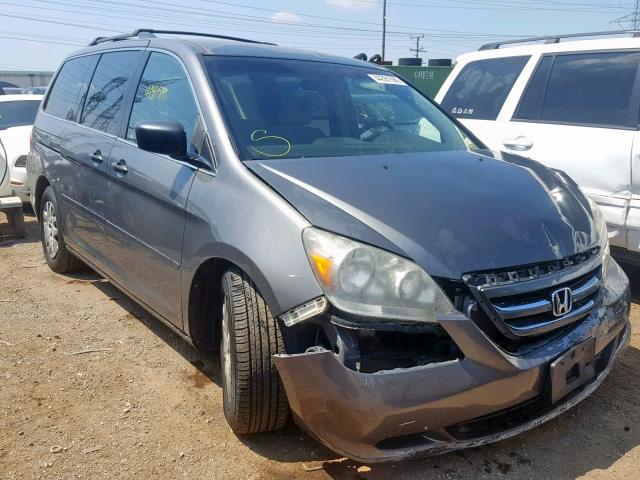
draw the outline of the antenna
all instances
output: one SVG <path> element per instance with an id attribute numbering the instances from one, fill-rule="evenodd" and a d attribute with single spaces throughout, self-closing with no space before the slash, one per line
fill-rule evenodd
<path id="1" fill-rule="evenodd" d="M 419 58 L 420 53 L 425 52 L 426 52 L 426 50 L 420 47 L 420 40 L 424 38 L 424 34 L 413 34 L 415 35 L 410 35 L 410 39 L 415 40 L 416 42 L 416 48 L 411 48 L 410 51 L 415 53 L 416 58 Z"/>

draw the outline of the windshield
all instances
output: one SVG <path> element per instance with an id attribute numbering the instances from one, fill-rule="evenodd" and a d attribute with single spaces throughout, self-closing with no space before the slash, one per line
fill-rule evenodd
<path id="1" fill-rule="evenodd" d="M 206 56 L 205 62 L 227 124 L 231 131 L 238 153 L 242 159 L 259 159 L 346 156 L 475 149 L 473 142 L 444 114 L 427 99 L 392 73 L 372 68 L 309 61 L 242 57 Z"/>
<path id="2" fill-rule="evenodd" d="M 21 100 L 19 101 L 10 101 L 0 102 L 0 130 L 18 126 L 33 125 L 40 101 L 41 100 Z"/>

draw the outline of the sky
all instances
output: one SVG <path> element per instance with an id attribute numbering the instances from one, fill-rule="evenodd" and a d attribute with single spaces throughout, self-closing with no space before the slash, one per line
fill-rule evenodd
<path id="1" fill-rule="evenodd" d="M 95 37 L 131 31 L 137 28 L 152 28 L 196 31 L 243 37 L 276 43 L 280 45 L 319 51 L 345 56 L 353 56 L 362 52 L 369 56 L 381 52 L 382 0 L 145 0 L 0 0 L 0 70 L 55 70 L 66 55 L 85 45 Z M 396 62 L 399 57 L 414 56 L 415 40 L 411 40 L 410 35 L 422 34 L 423 58 L 454 58 L 465 51 L 475 50 L 484 43 L 526 36 L 621 29 L 621 25 L 615 20 L 633 12 L 637 0 L 387 0 L 387 38 L 386 59 Z"/>

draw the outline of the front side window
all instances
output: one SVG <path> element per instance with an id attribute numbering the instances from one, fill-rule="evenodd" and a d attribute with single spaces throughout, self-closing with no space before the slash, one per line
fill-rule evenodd
<path id="1" fill-rule="evenodd" d="M 186 73 L 178 61 L 166 54 L 153 52 L 150 56 L 139 84 L 137 90 L 128 125 L 126 139 L 136 142 L 135 128 L 138 123 L 146 121 L 160 122 L 167 121 L 176 121 L 183 125 L 186 133 L 188 153 L 193 154 L 201 153 L 195 145 L 202 145 L 200 115 Z"/>
<path id="2" fill-rule="evenodd" d="M 638 124 L 638 111 L 630 108 L 633 102 L 634 85 L 640 61 L 640 52 L 602 52 L 600 53 L 568 54 L 558 55 L 553 60 L 544 95 L 544 100 L 538 115 L 521 115 L 519 110 L 517 118 L 560 123 L 636 128 Z"/>
<path id="3" fill-rule="evenodd" d="M 0 102 L 0 130 L 20 126 L 33 125 L 37 111 L 40 104 L 40 100 L 22 100 L 20 101 L 16 101 Z"/>
<path id="4" fill-rule="evenodd" d="M 65 62 L 56 78 L 46 101 L 44 109 L 47 113 L 57 117 L 72 121 L 76 121 L 78 112 L 78 100 L 82 92 L 86 91 L 88 81 L 96 60 L 96 55 L 91 55 L 72 59 Z"/>
<path id="5" fill-rule="evenodd" d="M 489 120 L 495 120 L 512 88 L 527 62 L 531 56 L 516 56 L 473 61 L 464 66 L 459 74 L 454 80 L 441 103 L 444 110 L 458 118 L 463 118 Z"/>
<path id="6" fill-rule="evenodd" d="M 244 159 L 266 159 L 341 156 L 461 150 L 477 147 L 452 121 L 427 99 L 392 73 L 368 67 L 285 59 L 213 56 L 207 56 L 205 62 L 213 87 L 240 156 Z"/>
<path id="7" fill-rule="evenodd" d="M 95 129 L 112 134 L 117 133 L 117 124 L 124 99 L 129 78 L 135 73 L 138 63 L 140 52 L 136 51 L 121 51 L 123 52 L 106 53 L 101 56 L 91 81 L 82 112 L 80 123 Z"/>

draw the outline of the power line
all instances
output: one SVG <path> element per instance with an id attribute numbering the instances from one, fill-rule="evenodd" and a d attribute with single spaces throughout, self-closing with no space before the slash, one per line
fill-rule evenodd
<path id="1" fill-rule="evenodd" d="M 74 27 L 79 28 L 94 30 L 99 30 L 109 32 L 117 32 L 117 29 L 109 28 L 104 28 L 98 25 L 91 25 L 86 23 L 80 24 L 76 23 L 57 20 L 45 17 L 36 17 L 24 15 L 8 14 L 10 13 L 0 12 L 0 17 L 4 17 L 20 19 L 33 21 L 45 23 L 49 23 Z"/>
<path id="2" fill-rule="evenodd" d="M 600 13 L 620 11 L 622 7 L 600 4 L 571 4 L 558 2 L 554 4 L 550 3 L 537 3 L 533 2 L 519 3 L 507 2 L 503 0 L 499 2 L 493 2 L 489 0 L 447 0 L 447 5 L 430 3 L 428 4 L 419 3 L 389 2 L 389 5 L 406 6 L 434 9 L 454 9 L 477 10 L 496 10 L 503 11 L 507 10 L 518 11 L 550 11 L 580 13 Z M 374 0 L 351 0 L 359 3 L 368 4 L 379 4 Z M 449 3 L 456 3 L 460 5 L 449 5 Z"/>
<path id="3" fill-rule="evenodd" d="M 59 24 L 67 26 L 77 27 L 91 29 L 101 29 L 102 31 L 113 32 L 122 30 L 122 25 L 113 25 L 103 22 L 99 25 L 88 23 L 81 24 L 67 21 L 59 21 L 46 17 L 40 17 L 25 15 L 14 15 L 10 13 L 0 13 L 0 17 L 3 16 L 11 18 L 16 18 L 38 22 Z M 44 40 L 39 43 L 47 43 L 64 45 L 81 46 L 85 45 L 92 35 L 88 35 L 82 43 L 77 43 L 78 37 L 69 37 L 41 36 Z M 296 46 L 312 46 L 321 49 L 328 47 L 345 50 L 355 49 L 344 44 L 329 45 L 324 42 L 321 44 L 296 41 Z M 6 34 L 8 38 L 23 41 L 37 41 L 30 38 L 38 35 L 29 34 L 29 37 L 19 36 L 25 34 L 17 32 L 0 32 L 0 34 Z M 354 36 L 349 38 L 366 41 L 373 40 L 373 37 Z M 387 39 L 387 43 L 392 42 L 400 42 L 403 40 L 395 38 Z M 296 33 L 287 33 L 287 35 L 294 35 L 299 38 L 300 34 Z M 314 37 L 316 34 L 305 34 L 305 36 Z M 332 37 L 339 39 L 344 37 L 338 36 Z M 326 39 L 326 34 L 321 36 Z M 246 26 L 241 29 L 246 30 Z M 226 29 L 230 27 L 225 25 Z M 7 2 L 0 2 L 6 4 Z"/>
<path id="4" fill-rule="evenodd" d="M 249 15 L 240 15 L 218 10 L 198 8 L 197 13 L 192 14 L 196 18 L 190 17 L 183 7 L 177 4 L 163 4 L 182 7 L 178 9 L 172 8 L 162 8 L 158 6 L 158 2 L 154 2 L 153 14 L 144 7 L 137 7 L 125 2 L 102 0 L 100 6 L 90 5 L 91 11 L 84 10 L 80 13 L 110 18 L 121 18 L 130 19 L 130 17 L 123 17 L 119 15 L 109 15 L 97 12 L 109 12 L 119 14 L 130 12 L 145 17 L 165 18 L 169 20 L 183 19 L 195 23 L 211 24 L 210 21 L 202 20 L 202 13 L 213 13 L 209 16 L 234 20 L 240 20 L 247 23 L 262 23 L 271 19 Z M 277 23 L 288 25 L 322 30 L 323 29 L 338 31 L 378 33 L 378 30 L 352 27 L 315 24 L 300 22 L 281 21 Z M 59 5 L 69 7 L 75 7 L 86 8 L 90 6 L 85 3 L 50 0 L 32 0 L 41 3 Z M 47 7 L 39 8 L 64 13 L 78 13 L 78 11 Z M 22 4 L 7 2 L 0 3 L 24 7 Z M 105 4 L 121 5 L 127 8 L 104 6 Z M 154 12 L 167 12 L 171 15 L 163 15 Z"/>
<path id="5" fill-rule="evenodd" d="M 635 3 L 634 11 L 630 14 L 620 17 L 612 21 L 618 23 L 623 30 L 627 24 L 629 29 L 630 28 L 637 31 L 640 26 L 640 0 L 636 0 Z"/>
<path id="6" fill-rule="evenodd" d="M 178 4 L 166 2 L 152 1 L 154 9 L 150 10 L 145 6 L 137 7 L 126 2 L 103 0 L 97 5 L 93 2 L 89 4 L 77 1 L 33 0 L 42 3 L 82 9 L 82 11 L 59 8 L 55 8 L 48 6 L 38 8 L 63 13 L 80 13 L 111 18 L 131 20 L 131 16 L 123 17 L 122 14 L 129 15 L 134 14 L 136 19 L 145 18 L 155 19 L 159 21 L 170 20 L 173 25 L 177 19 L 191 24 L 212 25 L 211 21 L 203 17 L 203 13 L 212 13 L 214 17 L 225 19 L 224 28 L 233 25 L 251 24 L 259 26 L 260 30 L 252 26 L 253 31 L 276 32 L 280 34 L 288 34 L 294 31 L 306 32 L 315 32 L 324 37 L 323 29 L 354 34 L 358 37 L 366 35 L 376 35 L 377 29 L 355 28 L 351 27 L 299 22 L 277 22 L 288 26 L 287 33 L 283 32 L 281 27 L 276 26 L 267 18 L 249 15 L 241 15 L 230 12 L 204 8 L 198 8 L 194 18 Z M 482 32 L 466 32 L 451 30 L 416 27 L 430 32 L 427 36 L 445 38 L 451 36 L 455 38 L 462 36 L 471 38 L 480 36 L 488 38 L 521 36 L 524 34 L 514 35 L 500 35 Z M 387 31 L 385 35 L 405 35 L 410 32 L 397 31 Z M 24 3 L 6 2 L 0 2 L 1 4 L 24 7 Z M 115 31 L 122 29 L 122 25 L 114 26 Z M 366 23 L 376 25 L 372 21 Z M 167 8 L 168 6 L 181 8 Z"/>
<path id="7" fill-rule="evenodd" d="M 16 0 L 0 2 L 2 4 L 20 8 L 19 12 L 1 11 L 0 16 L 112 33 L 129 29 L 125 26 L 133 23 L 132 29 L 140 26 L 141 21 L 174 27 L 183 24 L 189 29 L 209 29 L 214 28 L 218 31 L 247 31 L 274 36 L 295 37 L 297 45 L 305 45 L 297 39 L 318 39 L 353 40 L 371 45 L 380 40 L 380 23 L 292 12 L 310 20 L 273 22 L 269 16 L 261 16 L 261 13 L 247 14 L 228 9 L 251 9 L 257 12 L 274 13 L 280 10 L 240 4 L 233 1 L 210 1 L 206 3 L 228 7 L 224 10 L 204 6 L 186 10 L 183 4 L 162 0 L 140 0 L 136 3 L 114 0 L 32 0 L 42 5 L 30 6 Z M 455 50 L 459 48 L 472 49 L 476 47 L 471 41 L 483 42 L 500 38 L 521 37 L 527 34 L 509 35 L 484 32 L 429 28 L 393 24 L 383 10 L 383 52 L 386 56 L 389 50 L 400 52 L 399 42 L 405 42 L 411 31 L 423 31 L 423 37 L 428 38 L 430 47 L 436 40 L 443 40 Z M 483 8 L 494 9 L 501 6 L 532 9 L 539 7 L 574 6 L 596 7 L 596 4 L 561 2 L 545 2 L 541 0 L 528 0 L 528 7 L 509 0 L 447 0 L 451 3 L 466 4 L 465 8 L 471 8 L 471 4 Z M 421 7 L 431 7 L 424 3 L 401 3 L 408 0 L 387 0 L 376 2 L 369 0 L 355 0 L 382 6 L 403 5 Z M 39 38 L 34 36 L 32 41 L 53 42 L 61 44 L 78 45 L 70 38 Z M 331 49 L 358 49 L 356 45 L 339 44 Z M 29 41 L 30 35 L 12 33 L 16 40 Z M 317 49 L 330 48 L 323 40 L 317 44 L 311 43 Z M 81 20 L 69 21 L 70 15 L 81 15 Z M 424 51 L 417 42 L 416 49 Z M 118 20 L 110 22 L 98 18 Z M 83 18 L 89 18 L 89 22 L 83 22 Z M 97 17 L 92 22 L 91 16 Z M 40 15 L 35 13 L 44 10 Z"/>

